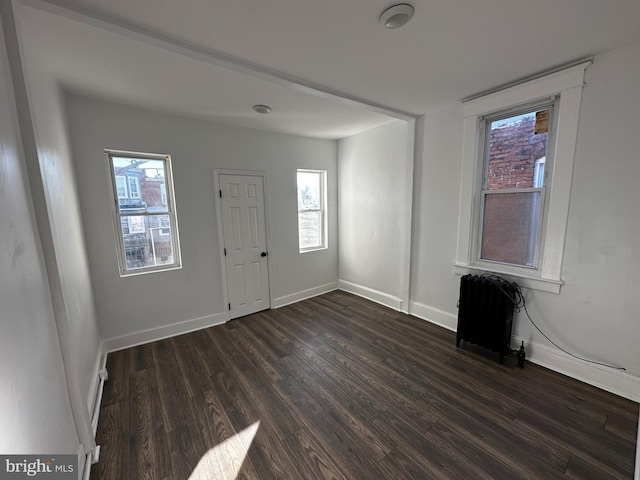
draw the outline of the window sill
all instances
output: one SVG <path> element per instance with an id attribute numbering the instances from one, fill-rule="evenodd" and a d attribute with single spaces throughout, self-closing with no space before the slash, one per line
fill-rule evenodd
<path id="1" fill-rule="evenodd" d="M 300 255 L 301 254 L 319 251 L 328 249 L 328 247 L 324 246 L 320 246 L 322 247 L 312 247 L 304 249 L 299 250 Z"/>
<path id="2" fill-rule="evenodd" d="M 564 282 L 561 280 L 550 279 L 524 275 L 520 273 L 515 273 L 510 271 L 492 268 L 474 266 L 470 265 L 454 264 L 453 268 L 455 274 L 462 275 L 470 273 L 475 274 L 489 273 L 499 275 L 510 281 L 514 281 L 524 288 L 542 291 L 550 293 L 559 294 L 561 287 Z"/>
<path id="3" fill-rule="evenodd" d="M 182 264 L 169 264 L 167 265 L 152 267 L 143 268 L 132 270 L 128 270 L 120 273 L 120 277 L 123 278 L 132 277 L 136 276 L 169 271 L 182 269 Z"/>

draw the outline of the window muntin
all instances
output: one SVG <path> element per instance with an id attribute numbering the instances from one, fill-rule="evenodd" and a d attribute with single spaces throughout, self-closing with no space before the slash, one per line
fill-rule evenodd
<path id="1" fill-rule="evenodd" d="M 181 262 L 172 185 L 171 165 L 169 156 L 105 150 L 105 154 L 107 158 L 113 193 L 113 211 L 121 276 L 169 269 L 180 268 Z"/>
<path id="2" fill-rule="evenodd" d="M 482 185 L 479 191 L 480 217 L 477 223 L 479 228 L 478 234 L 477 262 L 489 262 L 531 269 L 537 269 L 540 250 L 540 235 L 544 218 L 544 178 L 543 171 L 545 163 L 539 161 L 548 157 L 548 126 L 552 124 L 553 102 L 545 101 L 518 111 L 499 112 L 482 118 L 481 130 L 483 134 L 482 163 Z"/>
<path id="3" fill-rule="evenodd" d="M 312 170 L 297 170 L 297 177 L 298 226 L 299 246 L 299 252 L 304 252 L 327 248 L 326 221 L 326 171 Z"/>

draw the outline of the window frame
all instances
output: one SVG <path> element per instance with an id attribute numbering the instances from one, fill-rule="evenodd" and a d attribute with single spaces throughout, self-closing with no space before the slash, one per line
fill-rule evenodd
<path id="1" fill-rule="evenodd" d="M 305 253 L 328 249 L 327 218 L 327 170 L 307 169 L 296 169 L 296 193 L 297 215 L 297 221 L 298 245 L 299 253 Z M 312 173 L 320 175 L 321 194 L 320 209 L 307 210 L 300 210 L 299 197 L 298 174 L 300 173 Z M 322 230 L 321 235 L 321 245 L 317 246 L 305 247 L 300 247 L 300 225 L 299 216 L 301 212 L 308 212 L 310 211 L 316 211 L 321 213 L 321 226 Z"/>
<path id="2" fill-rule="evenodd" d="M 562 283 L 561 272 L 563 259 L 579 118 L 585 70 L 591 62 L 587 61 L 579 64 L 463 103 L 464 127 L 461 189 L 458 228 L 458 239 L 454 272 L 460 274 L 483 272 L 499 273 L 514 279 L 522 286 L 559 294 Z M 506 112 L 510 109 L 517 110 L 557 96 L 550 134 L 554 130 L 559 135 L 550 135 L 547 146 L 544 214 L 546 218 L 540 232 L 539 256 L 536 269 L 517 267 L 504 264 L 491 265 L 477 261 L 477 239 L 480 210 L 477 199 L 484 165 L 479 162 L 479 149 L 484 148 L 482 118 L 497 112 Z"/>
<path id="3" fill-rule="evenodd" d="M 174 193 L 172 168 L 170 155 L 126 151 L 121 150 L 105 149 L 104 152 L 108 178 L 114 234 L 120 277 L 125 277 L 143 274 L 180 269 L 182 265 L 175 197 Z M 146 160 L 159 160 L 164 163 L 165 181 L 167 195 L 166 212 L 121 211 L 119 203 L 120 198 L 132 198 L 130 197 L 118 197 L 117 183 L 116 178 L 123 175 L 115 175 L 113 157 Z M 136 269 L 127 268 L 126 251 L 122 223 L 122 219 L 126 219 L 130 229 L 129 217 L 147 217 L 168 216 L 171 235 L 171 243 L 174 259 L 173 263 L 135 268 Z M 142 199 L 140 180 L 136 177 L 124 175 L 128 194 L 130 177 L 136 179 L 139 196 L 133 198 Z M 145 232 L 148 230 L 143 221 L 143 228 Z"/>

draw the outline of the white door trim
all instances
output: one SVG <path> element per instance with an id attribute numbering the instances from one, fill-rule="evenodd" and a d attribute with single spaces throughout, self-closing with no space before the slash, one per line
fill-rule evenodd
<path id="1" fill-rule="evenodd" d="M 219 193 L 221 189 L 220 180 L 221 175 L 257 176 L 262 178 L 263 183 L 264 205 L 265 224 L 267 248 L 269 255 L 269 260 L 267 263 L 267 271 L 269 283 L 269 302 L 272 309 L 274 302 L 273 265 L 276 260 L 272 254 L 270 247 L 272 245 L 270 224 L 269 217 L 268 184 L 266 171 L 233 169 L 213 169 L 214 190 L 214 194 L 216 209 L 216 221 L 218 233 L 218 241 L 221 272 L 221 276 L 223 283 L 224 309 L 226 316 L 226 321 L 230 320 L 230 311 L 228 307 L 230 297 L 228 287 L 228 281 L 226 267 L 226 261 L 224 253 L 224 237 L 222 213 L 222 207 Z"/>

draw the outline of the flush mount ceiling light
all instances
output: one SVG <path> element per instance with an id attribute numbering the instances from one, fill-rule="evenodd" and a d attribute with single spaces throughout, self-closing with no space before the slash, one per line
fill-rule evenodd
<path id="1" fill-rule="evenodd" d="M 253 108 L 254 111 L 261 114 L 267 114 L 271 112 L 271 107 L 264 105 L 254 105 Z"/>
<path id="2" fill-rule="evenodd" d="M 393 6 L 392 6 L 382 12 L 379 19 L 380 23 L 386 28 L 391 29 L 395 29 L 403 26 L 411 20 L 415 12 L 414 7 L 408 4 L 398 4 Z"/>

